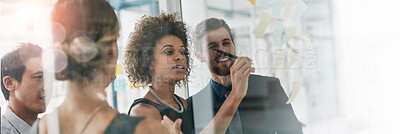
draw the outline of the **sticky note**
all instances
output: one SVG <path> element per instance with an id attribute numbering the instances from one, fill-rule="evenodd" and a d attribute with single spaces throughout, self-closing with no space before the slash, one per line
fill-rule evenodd
<path id="1" fill-rule="evenodd" d="M 124 55 L 124 50 L 123 52 L 124 49 L 119 47 L 118 50 L 118 55 L 117 59 L 118 61 L 122 61 L 123 54 L 122 56 L 123 53 Z"/>
<path id="2" fill-rule="evenodd" d="M 283 45 L 284 44 L 291 39 L 294 35 L 296 31 L 296 28 L 288 28 L 287 31 L 287 37 L 286 35 L 283 41 L 282 41 L 280 45 Z"/>
<path id="3" fill-rule="evenodd" d="M 288 104 L 290 103 L 293 102 L 299 91 L 301 89 L 302 83 L 301 81 L 292 81 L 292 91 L 290 96 L 287 102 L 285 103 Z"/>
<path id="4" fill-rule="evenodd" d="M 293 0 L 287 0 L 286 2 L 286 6 L 283 13 L 282 18 L 283 20 L 287 20 L 290 13 L 291 13 L 293 6 Z"/>
<path id="5" fill-rule="evenodd" d="M 135 89 L 139 87 L 135 84 L 131 82 L 130 83 L 130 89 Z"/>
<path id="6" fill-rule="evenodd" d="M 296 21 L 300 20 L 301 15 L 305 12 L 308 7 L 307 6 L 304 2 L 305 1 L 300 0 L 299 1 L 293 13 L 290 18 L 294 21 Z"/>
<path id="7" fill-rule="evenodd" d="M 280 45 L 281 43 L 283 30 L 283 26 L 282 22 L 278 21 L 275 21 L 274 24 L 274 34 L 273 34 L 275 45 Z"/>
<path id="8" fill-rule="evenodd" d="M 123 74 L 122 73 L 122 68 L 121 64 L 117 64 L 116 67 L 115 76 Z"/>
<path id="9" fill-rule="evenodd" d="M 271 17 L 266 13 L 262 11 L 261 14 L 261 19 L 259 23 L 257 25 L 253 31 L 253 35 L 254 33 L 258 38 L 262 38 L 264 35 L 264 33 L 271 21 Z"/>
<path id="10" fill-rule="evenodd" d="M 284 0 L 275 0 L 274 5 L 272 11 L 272 16 L 277 18 L 280 17 L 282 7 Z"/>
<path id="11" fill-rule="evenodd" d="M 114 80 L 114 91 L 118 91 L 126 89 L 125 88 L 125 81 L 122 79 L 118 79 L 118 78 Z"/>
<path id="12" fill-rule="evenodd" d="M 284 72 L 285 73 L 289 70 L 294 63 L 296 63 L 296 62 L 298 59 L 298 54 L 294 53 L 295 52 L 290 52 L 289 56 L 290 54 L 290 59 L 289 63 Z"/>
<path id="13" fill-rule="evenodd" d="M 304 42 L 306 48 L 309 48 L 310 47 L 312 43 L 310 38 L 309 37 L 304 35 L 302 38 Z"/>
<path id="14" fill-rule="evenodd" d="M 268 0 L 260 0 L 262 1 L 258 0 L 260 1 L 260 5 L 263 9 L 267 9 L 271 7 L 268 6 Z"/>
<path id="15" fill-rule="evenodd" d="M 249 0 L 249 2 L 253 5 L 255 5 L 256 0 Z"/>

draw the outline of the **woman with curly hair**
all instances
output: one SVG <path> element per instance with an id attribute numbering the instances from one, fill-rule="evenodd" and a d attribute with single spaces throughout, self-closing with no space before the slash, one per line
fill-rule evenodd
<path id="1" fill-rule="evenodd" d="M 130 39 L 126 48 L 125 57 L 125 69 L 129 76 L 130 81 L 139 86 L 149 86 L 149 92 L 142 98 L 135 100 L 131 106 L 128 114 L 132 116 L 143 116 L 161 121 L 163 119 L 170 119 L 177 124 L 181 123 L 182 132 L 186 134 L 189 133 L 193 133 L 193 126 L 191 114 L 191 108 L 188 108 L 187 102 L 182 98 L 174 94 L 175 90 L 175 85 L 182 86 L 187 82 L 190 70 L 190 60 L 188 50 L 188 38 L 186 32 L 187 32 L 185 24 L 178 18 L 177 14 L 169 14 L 163 13 L 158 16 L 143 16 L 141 21 L 135 25 L 135 32 L 130 35 Z"/>
<path id="2" fill-rule="evenodd" d="M 176 130 L 180 123 L 181 130 L 185 134 L 195 133 L 194 130 L 192 105 L 182 98 L 174 94 L 176 85 L 181 86 L 187 83 L 191 67 L 191 60 L 188 51 L 188 40 L 186 26 L 176 14 L 169 14 L 163 13 L 158 16 L 143 16 L 141 21 L 135 24 L 135 32 L 130 35 L 126 49 L 124 66 L 130 80 L 134 84 L 144 87 L 149 86 L 149 90 L 144 97 L 134 101 L 127 113 L 132 116 L 144 116 L 150 119 L 159 120 L 171 130 Z M 214 117 L 200 133 L 225 133 L 233 116 L 232 111 L 236 110 L 238 104 L 228 103 L 224 103 L 219 111 Z"/>
<path id="3" fill-rule="evenodd" d="M 56 74 L 56 80 L 67 80 L 68 86 L 66 92 L 66 96 L 62 104 L 53 112 L 43 117 L 39 122 L 39 131 L 34 131 L 42 134 L 49 133 L 75 134 L 88 133 L 94 134 L 101 133 L 119 133 L 123 134 L 144 133 L 168 133 L 168 130 L 158 122 L 145 120 L 141 117 L 131 117 L 127 115 L 119 113 L 107 104 L 106 98 L 106 94 L 104 90 L 115 78 L 115 68 L 118 54 L 117 39 L 119 35 L 119 27 L 117 17 L 112 7 L 104 0 L 59 0 L 52 10 L 52 17 L 54 42 L 64 55 L 61 59 L 65 59 L 66 67 Z M 56 66 L 60 65 L 62 60 L 56 60 Z M 65 30 L 60 32 L 60 28 Z"/>

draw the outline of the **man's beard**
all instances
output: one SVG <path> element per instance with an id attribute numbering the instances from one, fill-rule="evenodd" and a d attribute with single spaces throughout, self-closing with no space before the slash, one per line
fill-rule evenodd
<path id="1" fill-rule="evenodd" d="M 231 65 L 228 66 L 228 65 L 221 66 L 221 67 L 210 65 L 211 66 L 210 69 L 211 67 L 211 72 L 220 76 L 225 76 L 230 75 L 230 69 Z"/>

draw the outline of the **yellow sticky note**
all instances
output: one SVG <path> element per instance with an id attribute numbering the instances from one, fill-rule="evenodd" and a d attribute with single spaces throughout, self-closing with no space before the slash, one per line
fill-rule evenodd
<path id="1" fill-rule="evenodd" d="M 258 38 L 262 38 L 264 35 L 264 33 L 271 21 L 271 17 L 266 13 L 262 11 L 261 14 L 261 19 L 259 23 L 257 25 L 253 31 L 253 35 L 254 33 Z"/>
<path id="2" fill-rule="evenodd" d="M 138 88 L 137 85 L 131 82 L 130 83 L 130 89 L 134 89 Z"/>
<path id="3" fill-rule="evenodd" d="M 122 73 L 122 68 L 121 64 L 117 64 L 116 67 L 115 76 L 123 74 Z"/>
<path id="4" fill-rule="evenodd" d="M 286 4 L 286 8 L 284 10 L 282 17 L 283 20 L 287 20 L 290 13 L 291 13 L 293 6 L 293 0 L 287 0 Z"/>
<path id="5" fill-rule="evenodd" d="M 249 0 L 250 3 L 252 3 L 252 5 L 255 5 L 256 0 Z"/>
<path id="6" fill-rule="evenodd" d="M 289 63 L 284 72 L 285 73 L 289 70 L 294 63 L 298 60 L 298 54 L 294 53 L 295 52 L 290 52 L 290 59 Z"/>
<path id="7" fill-rule="evenodd" d="M 286 35 L 283 41 L 282 41 L 280 45 L 283 45 L 284 44 L 291 39 L 294 35 L 296 31 L 296 28 L 288 28 L 287 33 L 287 37 Z"/>
<path id="8" fill-rule="evenodd" d="M 305 44 L 306 48 L 309 48 L 310 47 L 312 43 L 311 39 L 307 36 L 303 35 L 305 36 L 302 37 Z"/>
<path id="9" fill-rule="evenodd" d="M 295 98 L 302 86 L 302 82 L 300 81 L 292 81 L 292 91 L 290 96 L 287 102 L 285 103 L 288 104 L 294 101 Z"/>

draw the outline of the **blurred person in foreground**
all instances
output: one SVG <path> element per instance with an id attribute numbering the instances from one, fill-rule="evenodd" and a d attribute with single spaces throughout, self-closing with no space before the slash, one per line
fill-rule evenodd
<path id="1" fill-rule="evenodd" d="M 118 54 L 117 39 L 119 36 L 119 26 L 116 14 L 111 6 L 104 0 L 59 0 L 52 10 L 51 15 L 54 43 L 62 53 L 56 53 L 55 66 L 66 64 L 65 68 L 56 73 L 56 80 L 67 81 L 68 85 L 66 92 L 66 96 L 62 104 L 53 112 L 44 116 L 38 124 L 38 130 L 34 131 L 41 134 L 46 133 L 77 134 L 87 133 L 94 134 L 104 133 L 107 134 L 130 134 L 134 133 L 138 134 L 145 133 L 168 133 L 168 130 L 158 122 L 152 122 L 141 117 L 131 117 L 127 115 L 119 113 L 107 104 L 105 88 L 115 79 L 115 70 Z"/>

